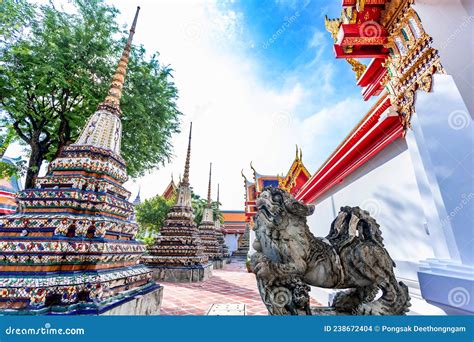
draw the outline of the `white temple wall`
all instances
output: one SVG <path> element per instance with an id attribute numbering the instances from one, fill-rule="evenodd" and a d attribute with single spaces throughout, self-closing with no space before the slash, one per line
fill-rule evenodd
<path id="1" fill-rule="evenodd" d="M 421 299 L 417 274 L 420 265 L 419 261 L 435 257 L 431 244 L 427 222 L 424 215 L 422 203 L 410 155 L 405 140 L 399 139 L 388 146 L 371 160 L 346 178 L 343 183 L 333 188 L 322 197 L 313 203 L 315 207 L 315 213 L 308 218 L 308 225 L 315 236 L 327 236 L 330 226 L 341 206 L 359 206 L 372 214 L 380 225 L 386 248 L 396 263 L 395 273 L 397 277 L 409 286 L 415 313 L 429 312 L 433 314 L 443 314 L 442 311 L 428 304 Z M 311 295 L 324 305 L 331 301 L 334 291 L 316 288 L 312 288 Z"/>
<path id="2" fill-rule="evenodd" d="M 369 162 L 354 172 L 340 184 L 314 203 L 316 206 L 314 214 L 308 218 L 310 228 L 315 235 L 324 236 L 328 234 L 331 223 L 336 216 L 341 206 L 358 206 L 370 212 L 380 225 L 385 245 L 391 256 L 397 263 L 396 273 L 398 277 L 414 282 L 417 280 L 418 261 L 435 256 L 430 243 L 427 227 L 422 208 L 421 200 L 406 143 L 403 139 L 398 139 L 376 156 Z"/>
<path id="3" fill-rule="evenodd" d="M 470 0 L 417 0 L 413 6 L 419 15 L 425 30 L 433 39 L 432 46 L 438 50 L 441 58 L 442 64 L 448 74 L 452 75 L 457 86 L 472 117 L 474 118 L 474 97 L 472 96 L 474 84 L 474 65 L 473 61 L 474 29 L 474 1 Z"/>
<path id="4" fill-rule="evenodd" d="M 232 253 L 238 249 L 238 240 L 240 235 L 238 234 L 225 234 L 224 236 L 225 242 L 229 249 L 229 252 Z"/>

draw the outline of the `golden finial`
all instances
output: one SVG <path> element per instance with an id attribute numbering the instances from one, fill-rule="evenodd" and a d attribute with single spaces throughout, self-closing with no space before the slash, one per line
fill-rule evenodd
<path id="1" fill-rule="evenodd" d="M 302 161 L 302 148 L 300 148 L 300 151 L 299 160 Z"/>
<path id="2" fill-rule="evenodd" d="M 356 10 L 359 12 L 363 12 L 365 7 L 365 4 L 366 0 L 357 0 L 356 3 Z"/>
<path id="3" fill-rule="evenodd" d="M 140 9 L 140 7 L 137 7 L 136 13 L 130 30 L 128 39 L 117 67 L 114 75 L 112 79 L 108 94 L 105 99 L 104 102 L 99 105 L 99 109 L 103 108 L 110 110 L 119 116 L 121 114 L 120 105 L 120 100 L 122 96 L 122 91 L 125 79 L 126 70 L 128 63 L 131 47 L 132 42 L 136 27 L 137 20 Z"/>
<path id="4" fill-rule="evenodd" d="M 247 185 L 248 181 L 246 177 L 243 172 L 243 168 L 241 171 L 241 174 L 244 179 L 244 183 L 245 193 L 244 198 L 245 196 L 245 202 L 247 199 Z"/>
<path id="5" fill-rule="evenodd" d="M 190 166 L 191 148 L 192 128 L 192 123 L 191 121 L 190 126 L 188 142 L 188 146 L 186 160 L 185 165 L 183 178 L 182 180 L 182 184 L 187 185 L 189 185 L 189 172 Z"/>
<path id="6" fill-rule="evenodd" d="M 245 182 L 245 186 L 248 181 L 246 177 L 243 172 L 243 168 L 241 171 L 242 178 L 243 177 Z"/>
<path id="7" fill-rule="evenodd" d="M 254 173 L 254 175 L 255 177 L 257 173 L 254 167 L 253 166 L 253 161 L 250 162 L 250 167 Z"/>
<path id="8" fill-rule="evenodd" d="M 342 20 L 339 18 L 333 19 L 329 19 L 326 14 L 325 19 L 325 27 L 328 32 L 331 33 L 332 36 L 335 43 L 337 41 L 337 37 Z"/>
<path id="9" fill-rule="evenodd" d="M 212 168 L 212 163 L 210 163 L 209 176 L 208 190 L 207 203 L 209 209 L 211 206 L 211 186 Z"/>
<path id="10" fill-rule="evenodd" d="M 357 60 L 353 58 L 347 58 L 346 61 L 352 66 L 352 70 L 356 73 L 356 78 L 358 81 L 365 71 L 367 67 L 367 66 L 363 64 Z"/>

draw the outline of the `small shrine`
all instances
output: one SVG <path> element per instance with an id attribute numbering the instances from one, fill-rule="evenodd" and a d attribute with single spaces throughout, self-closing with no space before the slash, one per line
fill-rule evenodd
<path id="1" fill-rule="evenodd" d="M 311 175 L 303 163 L 302 158 L 302 149 L 296 146 L 296 153 L 295 158 L 288 171 L 285 177 L 277 176 L 278 180 L 278 187 L 288 192 L 293 195 L 296 195 L 304 184 L 311 178 Z"/>
<path id="2" fill-rule="evenodd" d="M 238 242 L 238 249 L 231 255 L 237 257 L 242 257 L 247 258 L 247 257 L 249 250 L 250 230 L 250 223 L 247 223 L 246 226 L 244 234 L 241 237 Z"/>
<path id="3" fill-rule="evenodd" d="M 175 183 L 173 177 L 173 175 L 171 175 L 171 179 L 170 182 L 166 188 L 162 195 L 163 198 L 167 200 L 174 199 L 176 198 L 178 186 Z"/>
<path id="4" fill-rule="evenodd" d="M 215 269 L 219 269 L 223 267 L 223 258 L 222 254 L 220 250 L 220 245 L 216 235 L 213 208 L 212 209 L 211 190 L 211 184 L 212 166 L 212 162 L 210 165 L 207 204 L 205 208 L 203 213 L 202 220 L 199 226 L 199 233 L 202 243 L 204 247 L 204 252 L 209 258 L 209 259 L 213 264 Z"/>
<path id="5" fill-rule="evenodd" d="M 175 204 L 170 210 L 157 238 L 152 246 L 148 247 L 147 254 L 142 257 L 142 262 L 149 266 L 153 271 L 153 275 L 155 279 L 173 282 L 193 282 L 207 280 L 212 274 L 212 263 L 210 263 L 208 257 L 204 252 L 204 248 L 195 222 L 191 199 L 191 192 L 189 180 L 191 149 L 192 123 L 189 134 L 189 140 L 184 172 L 183 178 L 180 182 L 177 191 L 177 199 Z"/>
<path id="6" fill-rule="evenodd" d="M 128 179 L 124 160 L 120 154 L 122 130 L 120 100 L 139 10 L 138 8 L 119 63 L 112 80 L 108 95 L 89 119 L 76 142 L 63 148 L 58 157 L 50 163 L 46 176 L 37 178 L 35 182 L 35 188 L 18 192 L 17 197 L 21 209 L 18 213 L 0 218 L 0 248 L 2 252 L 0 267 L 0 313 L 7 314 L 158 314 L 163 288 L 155 283 L 150 269 L 138 263 L 146 247 L 134 238 L 138 228 L 130 219 L 134 208 L 128 200 L 130 193 L 121 185 Z"/>
<path id="7" fill-rule="evenodd" d="M 217 240 L 219 244 L 219 251 L 222 256 L 224 263 L 224 264 L 229 263 L 230 263 L 230 256 L 229 249 L 225 241 L 223 230 L 221 224 L 220 217 L 216 217 L 214 227 L 215 232 Z M 219 192 L 220 188 L 218 183 L 217 200 L 217 208 L 220 213 L 219 208 L 220 204 L 219 199 Z"/>

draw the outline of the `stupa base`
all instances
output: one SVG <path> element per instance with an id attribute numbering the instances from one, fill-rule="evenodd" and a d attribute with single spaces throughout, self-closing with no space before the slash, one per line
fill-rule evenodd
<path id="1" fill-rule="evenodd" d="M 172 282 L 199 282 L 204 281 L 208 279 L 212 276 L 213 264 L 209 263 L 204 265 L 197 265 L 185 267 L 165 266 L 147 266 L 152 270 L 153 274 L 153 278 L 157 281 Z"/>
<path id="2" fill-rule="evenodd" d="M 163 295 L 163 286 L 157 286 L 157 288 L 149 292 L 142 295 L 138 295 L 133 298 L 122 303 L 107 310 L 102 312 L 100 315 L 108 316 L 115 315 L 149 316 L 152 315 L 160 315 L 160 311 Z"/>
<path id="3" fill-rule="evenodd" d="M 224 264 L 224 259 L 216 259 L 218 260 L 214 260 L 212 261 L 213 265 L 213 268 L 216 269 L 221 269 L 223 268 L 225 263 Z"/>
<path id="4" fill-rule="evenodd" d="M 140 287 L 120 293 L 103 301 L 73 303 L 69 305 L 56 305 L 44 306 L 36 308 L 32 307 L 19 308 L 16 302 L 10 300 L 10 305 L 17 308 L 1 308 L 0 315 L 16 315 L 20 316 L 31 315 L 159 315 L 163 294 L 163 287 L 153 283 L 149 283 Z"/>

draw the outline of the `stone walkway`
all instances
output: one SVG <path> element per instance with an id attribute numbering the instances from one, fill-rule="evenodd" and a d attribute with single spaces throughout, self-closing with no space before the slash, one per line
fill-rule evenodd
<path id="1" fill-rule="evenodd" d="M 174 283 L 160 282 L 164 286 L 163 301 L 161 308 L 161 315 L 205 315 L 213 304 L 245 304 L 246 312 L 247 315 L 267 315 L 267 311 L 265 306 L 262 302 L 256 286 L 255 275 L 246 271 L 244 260 L 237 260 L 233 259 L 231 264 L 225 265 L 224 269 L 214 270 L 212 278 L 204 282 L 196 283 Z"/>

